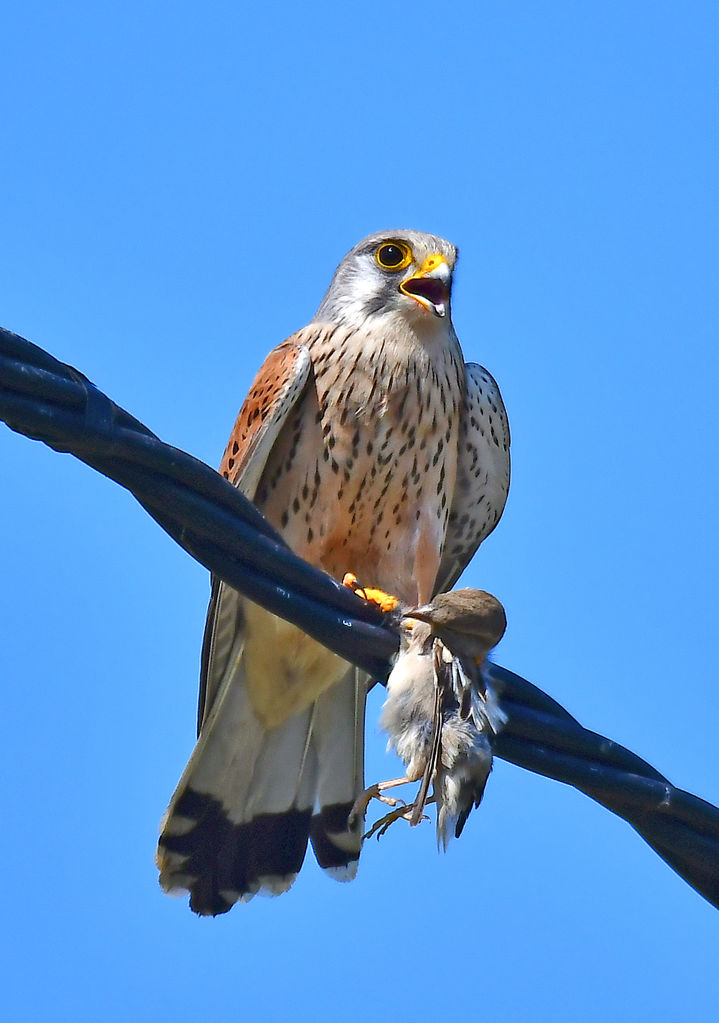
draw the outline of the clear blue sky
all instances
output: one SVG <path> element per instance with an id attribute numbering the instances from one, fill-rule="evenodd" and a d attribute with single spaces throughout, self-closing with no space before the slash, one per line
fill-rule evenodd
<path id="1" fill-rule="evenodd" d="M 337 261 L 361 236 L 384 227 L 414 227 L 442 234 L 461 247 L 453 310 L 466 355 L 490 368 L 503 389 L 513 430 L 514 480 L 506 515 L 463 579 L 497 593 L 511 621 L 498 658 L 549 691 L 587 725 L 631 747 L 682 786 L 719 804 L 717 609 L 719 455 L 717 60 L 719 10 L 709 2 L 365 4 L 51 3 L 28 0 L 3 13 L 0 321 L 81 369 L 159 434 L 216 465 L 240 403 L 265 352 L 311 318 Z M 2 429 L 2 693 L 3 878 L 0 978 L 8 1020 L 315 1020 L 472 1018 L 533 1021 L 710 1019 L 719 1003 L 719 916 L 662 863 L 628 826 L 574 791 L 500 762 L 460 842 L 438 856 L 431 828 L 395 829 L 379 844 L 369 843 L 355 884 L 335 885 L 309 863 L 291 893 L 203 921 L 160 893 L 152 860 L 158 822 L 193 742 L 199 648 L 208 589 L 206 573 L 169 540 L 125 492 L 77 462 Z M 368 775 L 387 777 L 395 768 L 371 724 Z"/>

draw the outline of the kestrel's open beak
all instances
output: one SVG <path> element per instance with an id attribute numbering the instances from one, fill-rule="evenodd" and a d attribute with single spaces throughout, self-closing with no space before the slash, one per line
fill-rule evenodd
<path id="1" fill-rule="evenodd" d="M 438 252 L 427 257 L 419 271 L 399 285 L 399 290 L 439 317 L 444 317 L 447 313 L 449 307 L 451 270 L 444 256 Z"/>

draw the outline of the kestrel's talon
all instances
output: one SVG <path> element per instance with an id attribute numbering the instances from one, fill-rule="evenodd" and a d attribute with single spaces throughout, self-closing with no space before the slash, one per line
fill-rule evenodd
<path id="1" fill-rule="evenodd" d="M 364 587 L 365 597 L 368 601 L 377 605 L 383 613 L 394 611 L 399 605 L 399 600 L 393 595 L 389 594 L 382 590 L 377 588 L 370 588 Z"/>
<path id="2" fill-rule="evenodd" d="M 343 578 L 343 584 L 354 591 L 358 596 L 366 601 L 374 604 L 379 607 L 382 612 L 385 613 L 395 610 L 399 605 L 399 600 L 394 596 L 380 589 L 361 586 L 358 581 L 357 577 L 352 573 L 348 571 Z"/>

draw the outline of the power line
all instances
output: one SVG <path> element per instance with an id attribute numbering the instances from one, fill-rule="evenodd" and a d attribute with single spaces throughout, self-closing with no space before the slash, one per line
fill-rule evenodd
<path id="1" fill-rule="evenodd" d="M 0 328 L 0 417 L 13 430 L 75 456 L 130 491 L 169 535 L 200 563 L 250 599 L 291 622 L 379 680 L 385 680 L 398 647 L 398 636 L 375 606 L 360 601 L 351 591 L 293 554 L 257 509 L 213 469 L 185 452 L 165 443 L 96 387 L 84 375 L 20 336 Z M 565 709 L 530 682 L 497 664 L 490 671 L 509 720 L 495 742 L 496 755 L 521 767 L 575 787 L 628 822 L 671 867 L 711 903 L 719 909 L 719 808 L 674 786 L 646 762 L 618 744 L 581 726 Z"/>

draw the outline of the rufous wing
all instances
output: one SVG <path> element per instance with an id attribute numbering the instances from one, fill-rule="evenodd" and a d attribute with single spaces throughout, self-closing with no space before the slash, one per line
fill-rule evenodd
<path id="1" fill-rule="evenodd" d="M 262 365 L 238 414 L 220 465 L 220 472 L 250 500 L 254 498 L 268 458 L 288 417 L 304 393 L 312 374 L 312 364 L 309 351 L 305 346 L 289 339 L 274 349 Z M 203 642 L 198 713 L 198 733 L 214 699 L 220 682 L 226 675 L 229 662 L 238 656 L 237 639 L 242 623 L 241 603 L 237 593 L 213 577 Z"/>

